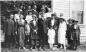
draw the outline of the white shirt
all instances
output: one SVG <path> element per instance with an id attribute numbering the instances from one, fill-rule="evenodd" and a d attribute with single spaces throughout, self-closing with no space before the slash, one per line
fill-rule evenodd
<path id="1" fill-rule="evenodd" d="M 19 20 L 21 18 L 19 16 L 21 15 L 17 14 L 13 15 L 16 16 L 14 18 L 16 23 L 16 20 Z"/>
<path id="2" fill-rule="evenodd" d="M 33 21 L 32 16 L 33 15 L 27 15 L 25 20 L 26 20 L 29 24 L 32 19 Z"/>
<path id="3" fill-rule="evenodd" d="M 53 13 L 49 12 L 47 14 L 46 12 L 46 17 L 51 17 L 51 14 Z"/>
<path id="4" fill-rule="evenodd" d="M 54 21 L 56 20 L 52 19 L 51 22 L 51 26 L 53 26 L 54 25 Z"/>

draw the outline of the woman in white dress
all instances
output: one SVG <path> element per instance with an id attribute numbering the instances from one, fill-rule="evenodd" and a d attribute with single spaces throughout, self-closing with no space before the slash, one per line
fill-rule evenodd
<path id="1" fill-rule="evenodd" d="M 26 26 L 25 24 L 26 29 L 25 33 L 26 35 L 25 39 L 26 41 L 25 40 L 26 44 L 29 44 L 30 42 L 30 29 L 31 31 L 30 27 L 30 23 L 33 19 L 32 18 L 32 12 L 33 11 L 29 10 L 27 15 L 26 16 L 25 21 L 26 19 Z"/>
<path id="2" fill-rule="evenodd" d="M 67 27 L 66 22 L 63 18 L 60 18 L 60 23 L 58 31 L 58 43 L 62 44 L 61 45 L 61 48 L 62 46 L 65 50 L 66 48 L 66 31 Z"/>

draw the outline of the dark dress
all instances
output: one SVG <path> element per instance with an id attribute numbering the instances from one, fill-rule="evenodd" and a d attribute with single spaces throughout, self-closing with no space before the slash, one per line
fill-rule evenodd
<path id="1" fill-rule="evenodd" d="M 37 41 L 39 38 L 37 34 L 38 32 L 37 33 L 38 28 L 37 21 L 35 26 L 32 20 L 30 23 L 30 28 L 31 28 L 30 32 L 31 36 L 31 41 L 32 47 L 36 46 L 37 45 Z M 37 31 L 34 31 L 35 30 Z"/>
<path id="2" fill-rule="evenodd" d="M 44 23 L 43 25 L 43 20 L 42 19 L 38 19 L 38 34 L 39 38 L 40 46 L 44 47 L 44 39 L 45 41 L 44 36 L 44 26 L 43 28 Z"/>
<path id="3" fill-rule="evenodd" d="M 14 42 L 11 40 L 13 40 L 14 30 L 14 21 L 11 19 L 7 19 L 4 26 L 5 37 L 6 37 L 5 41 L 10 43 Z"/>
<path id="4" fill-rule="evenodd" d="M 66 37 L 68 41 L 69 46 L 70 44 L 69 48 L 73 49 L 77 49 L 78 44 L 80 44 L 80 30 L 78 25 L 75 30 L 74 26 L 76 26 L 74 24 L 70 25 L 68 23 L 67 28 L 67 33 Z"/>
<path id="5" fill-rule="evenodd" d="M 70 45 L 72 45 L 71 37 L 72 35 L 72 26 L 71 28 L 72 25 L 67 24 L 67 28 L 66 35 L 67 33 L 66 37 L 68 42 L 66 42 Z"/>
<path id="6" fill-rule="evenodd" d="M 76 50 L 78 45 L 80 44 L 80 30 L 78 25 L 73 24 L 72 27 L 72 35 L 71 40 L 72 38 L 72 43 L 73 49 L 75 49 Z M 75 28 L 75 26 L 76 26 L 76 27 Z"/>

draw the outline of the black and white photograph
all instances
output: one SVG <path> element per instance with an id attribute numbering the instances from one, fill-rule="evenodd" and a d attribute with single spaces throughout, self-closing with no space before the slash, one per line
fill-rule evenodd
<path id="1" fill-rule="evenodd" d="M 86 1 L 84 0 L 0 0 L 0 45 L 0 51 L 3 52 L 86 52 Z"/>

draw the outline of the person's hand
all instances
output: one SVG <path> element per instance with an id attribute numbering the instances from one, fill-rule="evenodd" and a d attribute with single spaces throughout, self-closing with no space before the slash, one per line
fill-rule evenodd
<path id="1" fill-rule="evenodd" d="M 36 30 L 33 31 L 36 32 Z"/>
<path id="2" fill-rule="evenodd" d="M 48 27 L 47 29 L 49 29 Z"/>
<path id="3" fill-rule="evenodd" d="M 15 33 L 17 36 L 17 31 Z"/>

